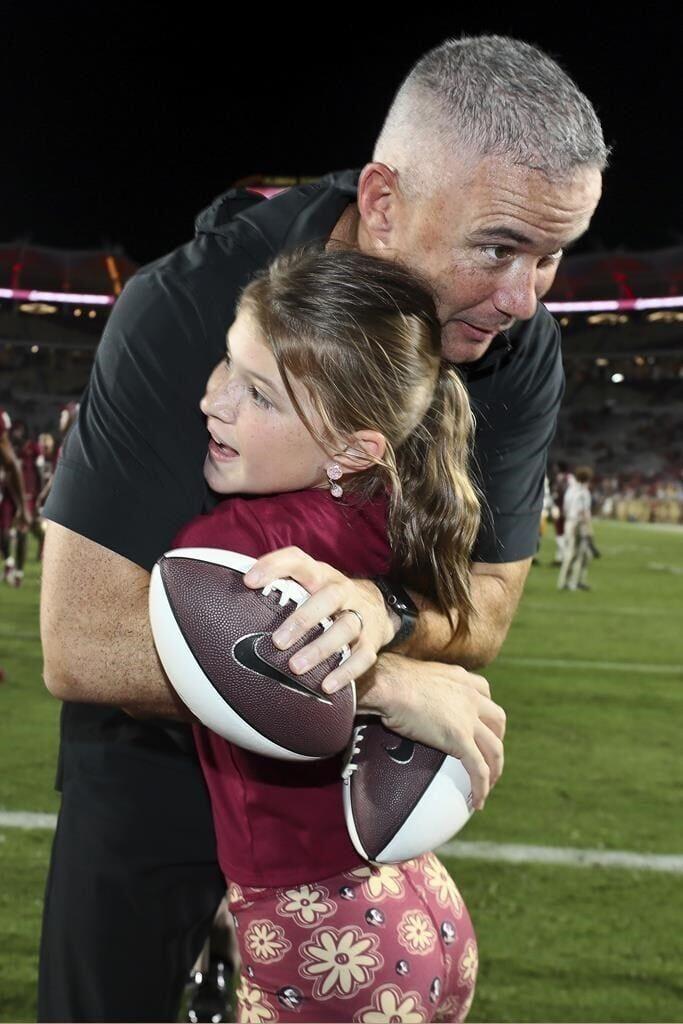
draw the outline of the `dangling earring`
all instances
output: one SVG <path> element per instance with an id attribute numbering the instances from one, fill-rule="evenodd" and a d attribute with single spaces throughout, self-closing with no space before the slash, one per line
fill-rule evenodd
<path id="1" fill-rule="evenodd" d="M 343 469 L 336 463 L 334 463 L 326 469 L 328 479 L 330 482 L 330 492 L 333 498 L 341 498 L 343 494 L 343 488 L 336 481 L 340 479 L 343 475 Z"/>

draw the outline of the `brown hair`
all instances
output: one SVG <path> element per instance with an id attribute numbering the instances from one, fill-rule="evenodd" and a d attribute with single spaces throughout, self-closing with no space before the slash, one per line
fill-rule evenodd
<path id="1" fill-rule="evenodd" d="M 441 360 L 441 332 L 431 288 L 401 265 L 351 250 L 315 248 L 280 257 L 244 289 L 240 302 L 255 319 L 275 357 L 285 387 L 296 410 L 314 438 L 333 455 L 340 440 L 363 428 L 381 431 L 387 442 L 384 457 L 344 480 L 344 490 L 368 499 L 384 490 L 390 497 L 388 529 L 393 555 L 392 572 L 405 584 L 431 598 L 453 623 L 451 609 L 458 608 L 457 633 L 466 633 L 473 608 L 470 590 L 469 559 L 479 526 L 479 499 L 467 472 L 474 425 L 467 392 L 456 370 Z M 291 377 L 303 384 L 324 429 L 318 432 L 307 419 L 292 389 Z"/>

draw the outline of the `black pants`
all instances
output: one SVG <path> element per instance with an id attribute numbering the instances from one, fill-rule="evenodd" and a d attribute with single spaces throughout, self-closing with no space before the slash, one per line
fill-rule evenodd
<path id="1" fill-rule="evenodd" d="M 177 1021 L 183 986 L 206 937 L 226 885 L 216 861 L 216 846 L 208 796 L 197 760 L 192 754 L 149 750 L 128 742 L 92 743 L 63 743 L 62 801 L 47 884 L 40 955 L 38 1020 L 48 1022 Z"/>

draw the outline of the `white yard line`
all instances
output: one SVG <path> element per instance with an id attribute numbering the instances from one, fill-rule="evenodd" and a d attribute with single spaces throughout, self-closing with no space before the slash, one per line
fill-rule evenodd
<path id="1" fill-rule="evenodd" d="M 683 855 L 642 854 L 624 851 L 599 850 L 461 841 L 453 841 L 440 848 L 439 852 L 442 856 L 522 864 L 538 864 L 586 867 L 598 866 L 602 867 L 652 871 L 679 874 L 683 873 Z"/>
<path id="2" fill-rule="evenodd" d="M 633 606 L 595 605 L 591 602 L 590 607 L 573 604 L 570 610 L 572 616 L 578 615 L 587 615 L 594 619 L 598 616 L 608 615 L 621 616 L 626 615 L 639 617 L 648 616 L 655 616 L 659 619 L 663 616 L 669 616 L 680 618 L 680 608 L 671 605 L 667 606 L 651 606 L 643 607 Z M 557 605 L 547 602 L 534 601 L 525 599 L 522 607 L 526 610 L 543 611 L 556 617 L 558 612 Z"/>
<path id="3" fill-rule="evenodd" d="M 544 668 L 606 670 L 644 674 L 683 675 L 683 665 L 677 664 L 662 664 L 569 659 L 551 659 L 527 657 L 504 656 L 496 659 L 495 665 L 513 665 Z"/>
<path id="4" fill-rule="evenodd" d="M 642 854 L 624 851 L 615 851 L 462 841 L 455 840 L 442 846 L 439 851 L 441 855 L 449 857 L 523 864 L 542 864 L 577 867 L 601 866 L 607 868 L 621 868 L 679 874 L 683 873 L 683 855 Z M 0 811 L 0 828 L 54 830 L 56 823 L 56 815 L 44 813 Z"/>
<path id="5" fill-rule="evenodd" d="M 57 814 L 29 812 L 23 811 L 12 812 L 8 811 L 0 811 L 0 828 L 36 829 L 41 830 L 55 830 L 57 819 Z"/>
<path id="6" fill-rule="evenodd" d="M 683 533 L 683 524 L 657 523 L 631 523 L 617 520 L 607 519 L 605 520 L 598 520 L 601 524 L 624 529 L 633 529 L 641 531 L 646 531 L 662 533 L 670 533 L 679 534 Z"/>

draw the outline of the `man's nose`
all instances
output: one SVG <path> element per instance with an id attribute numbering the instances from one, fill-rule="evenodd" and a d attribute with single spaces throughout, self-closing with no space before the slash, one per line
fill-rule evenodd
<path id="1" fill-rule="evenodd" d="M 493 297 L 494 306 L 508 317 L 520 320 L 530 319 L 536 311 L 538 300 L 538 290 L 539 286 L 536 269 L 522 269 L 518 268 L 501 282 Z"/>

